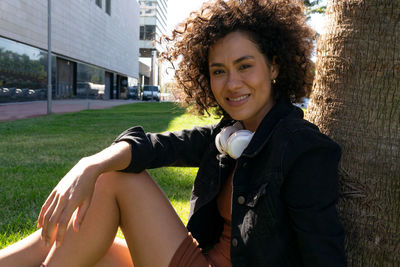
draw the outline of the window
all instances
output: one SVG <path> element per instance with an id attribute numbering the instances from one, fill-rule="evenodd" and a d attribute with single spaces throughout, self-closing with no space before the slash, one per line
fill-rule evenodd
<path id="1" fill-rule="evenodd" d="M 155 36 L 155 25 L 146 25 L 145 35 L 145 39 L 148 40 L 154 40 Z"/>
<path id="2" fill-rule="evenodd" d="M 108 15 L 111 15 L 111 0 L 105 0 L 105 10 Z"/>
<path id="3" fill-rule="evenodd" d="M 143 25 L 145 26 L 140 26 L 140 40 L 154 40 L 155 36 L 155 29 L 156 31 L 155 25 Z"/>
<path id="4" fill-rule="evenodd" d="M 140 26 L 140 40 L 144 40 L 144 26 Z"/>
<path id="5" fill-rule="evenodd" d="M 101 9 L 102 7 L 102 0 L 96 0 L 96 5 L 100 7 Z"/>
<path id="6" fill-rule="evenodd" d="M 47 96 L 47 52 L 30 46 L 13 41 L 0 37 L 0 103 L 5 102 L 12 102 L 30 100 L 44 100 Z M 52 54 L 52 85 L 55 86 L 56 70 L 56 57 Z"/>
<path id="7" fill-rule="evenodd" d="M 96 99 L 104 97 L 105 85 L 105 72 L 103 69 L 86 64 L 78 62 L 76 71 L 77 73 L 76 79 L 77 81 L 77 86 L 76 95 L 80 98 L 96 98 Z"/>

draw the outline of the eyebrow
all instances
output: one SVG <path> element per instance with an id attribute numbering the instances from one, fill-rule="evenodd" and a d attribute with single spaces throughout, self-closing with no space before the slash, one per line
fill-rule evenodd
<path id="1" fill-rule="evenodd" d="M 249 59 L 254 59 L 254 56 L 248 55 L 241 57 L 233 61 L 235 62 L 232 63 L 237 64 L 244 60 Z M 210 67 L 219 67 L 225 65 L 221 63 L 212 63 L 211 62 Z"/>

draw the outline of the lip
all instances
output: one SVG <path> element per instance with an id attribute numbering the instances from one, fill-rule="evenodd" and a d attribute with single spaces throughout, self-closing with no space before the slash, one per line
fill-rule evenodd
<path id="1" fill-rule="evenodd" d="M 229 105 L 234 106 L 239 106 L 245 103 L 249 100 L 250 96 L 250 94 L 244 94 L 242 95 L 238 95 L 226 97 L 226 100 Z"/>

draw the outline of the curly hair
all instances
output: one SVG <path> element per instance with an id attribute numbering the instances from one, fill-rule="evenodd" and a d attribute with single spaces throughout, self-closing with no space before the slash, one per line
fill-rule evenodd
<path id="1" fill-rule="evenodd" d="M 209 109 L 216 106 L 218 115 L 226 114 L 216 101 L 210 87 L 208 59 L 209 48 L 218 40 L 235 31 L 246 32 L 252 42 L 256 44 L 262 54 L 266 56 L 268 62 L 275 61 L 279 66 L 279 73 L 275 83 L 272 87 L 272 93 L 275 100 L 285 95 L 293 102 L 298 100 L 311 90 L 313 76 L 311 56 L 313 48 L 314 31 L 307 25 L 302 1 L 296 0 L 217 0 L 204 3 L 200 10 L 191 13 L 189 17 L 174 30 L 171 37 L 163 36 L 161 42 L 167 50 L 160 55 L 162 59 L 170 62 L 175 70 L 175 78 L 180 88 L 184 90 L 186 103 L 193 104 L 201 115 Z M 174 62 L 179 62 L 175 68 Z"/>

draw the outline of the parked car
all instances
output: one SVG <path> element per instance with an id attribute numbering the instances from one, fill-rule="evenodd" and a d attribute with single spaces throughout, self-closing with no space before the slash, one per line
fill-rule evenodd
<path id="1" fill-rule="evenodd" d="M 145 85 L 143 86 L 143 90 L 142 99 L 145 100 L 151 100 L 160 101 L 160 87 L 158 86 L 149 85 Z"/>
<path id="2" fill-rule="evenodd" d="M 139 99 L 139 90 L 138 86 L 131 86 L 129 87 L 128 88 L 128 92 L 127 99 Z"/>
<path id="3" fill-rule="evenodd" d="M 105 85 L 103 84 L 97 84 L 90 82 L 77 82 L 77 95 L 83 97 L 81 96 L 92 98 L 103 99 L 104 97 Z"/>
<path id="4" fill-rule="evenodd" d="M 10 95 L 10 90 L 7 88 L 0 88 L 0 96 L 5 96 L 5 97 Z"/>

